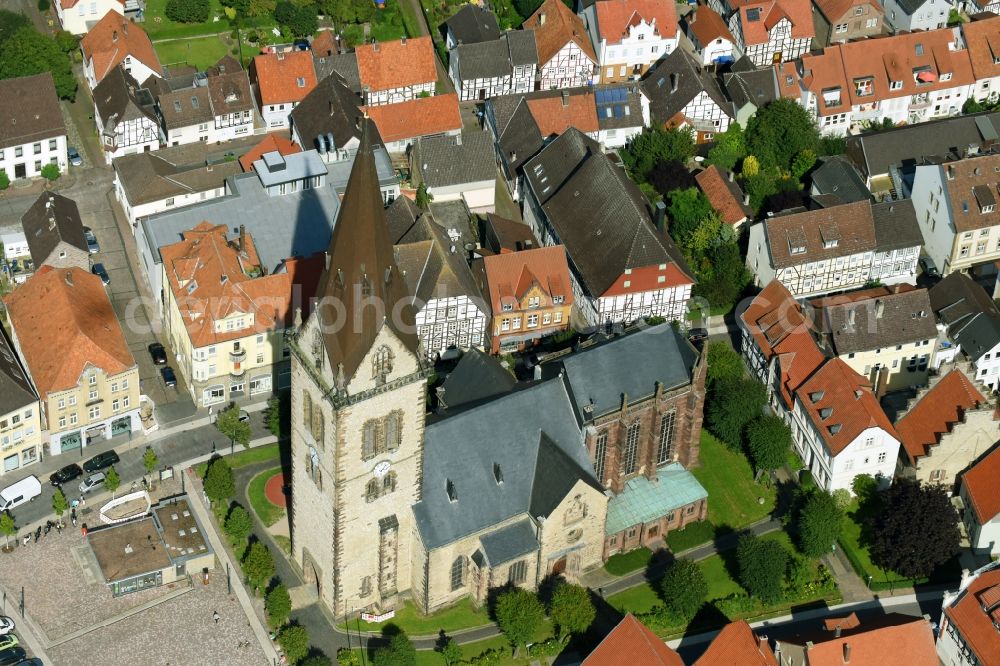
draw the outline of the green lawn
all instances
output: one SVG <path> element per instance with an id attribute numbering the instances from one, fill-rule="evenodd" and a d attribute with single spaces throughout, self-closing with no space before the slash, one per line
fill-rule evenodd
<path id="1" fill-rule="evenodd" d="M 260 462 L 271 461 L 278 461 L 280 458 L 280 453 L 279 444 L 275 443 L 241 450 L 233 455 L 225 455 L 224 457 L 232 469 L 235 469 Z M 208 462 L 198 464 L 195 468 L 199 478 L 203 478 L 207 470 Z M 225 446 L 220 453 L 224 452 Z"/>
<path id="2" fill-rule="evenodd" d="M 461 646 L 463 663 L 467 663 L 490 650 L 499 650 L 502 654 L 499 660 L 487 662 L 492 666 L 528 666 L 534 662 L 538 662 L 540 658 L 527 656 L 522 649 L 522 657 L 514 659 L 508 642 L 503 635 L 467 644 Z M 429 650 L 418 650 L 416 654 L 415 666 L 445 666 L 445 662 L 439 653 Z M 533 642 L 541 642 L 553 636 L 551 626 L 546 623 L 536 636 Z M 360 650 L 353 651 L 360 656 Z"/>
<path id="3" fill-rule="evenodd" d="M 275 541 L 285 554 L 287 556 L 291 556 L 291 542 L 289 538 L 283 535 L 272 535 L 272 539 Z"/>
<path id="4" fill-rule="evenodd" d="M 652 553 L 649 549 L 644 547 L 625 553 L 620 553 L 610 556 L 604 566 L 607 572 L 613 575 L 618 576 L 624 575 L 636 570 L 647 567 L 651 559 Z"/>
<path id="5" fill-rule="evenodd" d="M 221 38 L 213 35 L 205 37 L 174 41 L 154 43 L 154 47 L 162 64 L 167 65 L 182 63 L 186 63 L 202 70 L 213 65 L 221 58 L 228 53 L 228 48 Z"/>
<path id="6" fill-rule="evenodd" d="M 676 554 L 706 543 L 714 539 L 717 527 L 707 520 L 690 524 L 683 529 L 670 531 L 667 535 L 667 544 L 671 551 Z"/>
<path id="7" fill-rule="evenodd" d="M 165 14 L 167 0 L 146 0 L 145 22 L 141 25 L 151 39 L 175 38 L 197 36 L 226 32 L 230 29 L 228 22 L 223 12 L 220 0 L 204 0 L 210 3 L 209 20 L 204 23 L 177 23 L 167 18 Z M 212 20 L 215 16 L 221 17 L 217 23 Z"/>
<path id="8" fill-rule="evenodd" d="M 867 583 L 871 575 L 871 588 L 876 590 L 887 589 L 891 587 L 906 587 L 915 583 L 912 579 L 902 577 L 894 572 L 881 569 L 871 561 L 868 549 L 862 545 L 862 524 L 866 517 L 855 500 L 847 509 L 847 516 L 843 523 L 841 535 L 839 542 L 859 576 Z"/>
<path id="9" fill-rule="evenodd" d="M 285 510 L 271 503 L 265 495 L 265 487 L 267 482 L 273 475 L 282 472 L 281 466 L 261 472 L 253 477 L 248 485 L 247 492 L 250 503 L 254 511 L 265 526 L 269 527 L 277 522 L 285 515 Z"/>
<path id="10" fill-rule="evenodd" d="M 396 611 L 395 617 L 382 623 L 374 623 L 360 622 L 360 631 L 379 632 L 385 625 L 394 624 L 411 636 L 435 635 L 441 630 L 447 632 L 486 625 L 491 622 L 485 608 L 476 609 L 468 598 L 464 598 L 454 605 L 430 615 L 422 615 L 411 602 L 407 601 L 404 606 Z M 352 620 L 349 625 L 352 630 L 358 629 L 358 620 Z"/>
<path id="11" fill-rule="evenodd" d="M 708 493 L 708 520 L 716 526 L 738 529 L 768 516 L 774 508 L 776 494 L 774 489 L 754 482 L 751 466 L 744 456 L 729 449 L 706 430 L 702 430 L 700 440 L 700 466 L 692 471 L 694 475 Z M 763 505 L 758 502 L 759 498 L 764 498 Z"/>

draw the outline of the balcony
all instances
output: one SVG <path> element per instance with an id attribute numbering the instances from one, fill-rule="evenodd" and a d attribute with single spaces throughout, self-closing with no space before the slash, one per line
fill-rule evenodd
<path id="1" fill-rule="evenodd" d="M 240 363 L 234 363 L 229 373 L 232 378 L 239 378 L 244 376 L 246 372 L 245 366 Z"/>
<path id="2" fill-rule="evenodd" d="M 930 106 L 931 102 L 929 95 L 926 93 L 916 94 L 911 96 L 909 107 L 910 110 L 925 109 Z"/>
<path id="3" fill-rule="evenodd" d="M 242 348 L 238 350 L 231 350 L 229 353 L 230 362 L 237 364 L 241 363 L 246 360 L 247 352 L 245 348 Z"/>

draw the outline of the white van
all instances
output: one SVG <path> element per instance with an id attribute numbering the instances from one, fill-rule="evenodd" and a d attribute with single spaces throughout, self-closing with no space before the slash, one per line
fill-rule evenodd
<path id="1" fill-rule="evenodd" d="M 33 500 L 41 494 L 41 485 L 39 480 L 36 476 L 32 475 L 21 480 L 7 487 L 0 491 L 0 511 L 4 511 L 12 509 L 26 502 Z"/>

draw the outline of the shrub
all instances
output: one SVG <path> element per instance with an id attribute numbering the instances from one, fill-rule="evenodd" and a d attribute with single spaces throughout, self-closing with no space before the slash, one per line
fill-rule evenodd
<path id="1" fill-rule="evenodd" d="M 170 20 L 181 23 L 200 23 L 207 22 L 209 18 L 210 3 L 200 0 L 168 0 L 165 9 L 165 14 Z"/>
<path id="2" fill-rule="evenodd" d="M 693 618 L 704 603 L 708 593 L 708 585 L 702 570 L 693 560 L 685 559 L 679 559 L 674 562 L 666 572 L 661 582 L 661 590 L 668 609 L 678 616 L 686 620 Z"/>

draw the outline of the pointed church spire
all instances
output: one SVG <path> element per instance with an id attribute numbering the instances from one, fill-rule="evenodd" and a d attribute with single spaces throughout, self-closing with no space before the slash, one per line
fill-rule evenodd
<path id="1" fill-rule="evenodd" d="M 412 307 L 400 305 L 409 299 L 404 279 L 396 266 L 375 165 L 374 148 L 380 140 L 371 120 L 361 119 L 363 131 L 327 253 L 328 263 L 317 292 L 318 303 L 316 309 L 331 367 L 341 366 L 348 382 L 353 377 L 383 326 L 389 326 L 412 352 L 418 348 Z"/>

